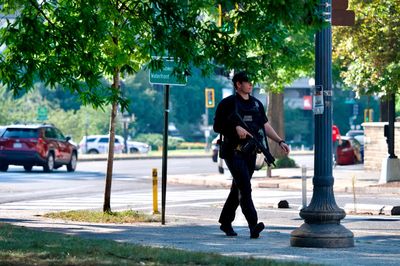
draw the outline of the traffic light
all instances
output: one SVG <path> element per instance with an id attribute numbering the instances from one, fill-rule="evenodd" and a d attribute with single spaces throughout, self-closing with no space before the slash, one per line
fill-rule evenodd
<path id="1" fill-rule="evenodd" d="M 364 109 L 364 122 L 373 122 L 373 109 Z"/>
<path id="2" fill-rule="evenodd" d="M 206 88 L 205 91 L 205 104 L 206 108 L 211 108 L 215 107 L 215 97 L 214 88 Z"/>
<path id="3" fill-rule="evenodd" d="M 239 5 L 235 2 L 236 3 L 232 3 L 229 1 L 220 1 L 217 6 L 218 6 L 218 17 L 217 26 L 220 27 L 223 32 L 230 33 L 237 33 L 237 28 L 238 24 L 236 19 L 232 21 L 230 17 L 229 16 L 229 12 L 234 9 L 239 11 Z"/>

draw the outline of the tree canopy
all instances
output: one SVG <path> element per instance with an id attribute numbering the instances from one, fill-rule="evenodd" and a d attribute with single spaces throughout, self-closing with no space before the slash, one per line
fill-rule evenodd
<path id="1" fill-rule="evenodd" d="M 347 85 L 353 87 L 361 93 L 369 94 L 376 93 L 390 94 L 399 92 L 400 78 L 400 45 L 398 41 L 400 38 L 400 0 L 371 0 L 367 1 L 357 0 L 353 0 L 350 4 L 350 9 L 354 10 L 356 15 L 356 24 L 352 27 L 338 27 L 334 29 L 333 47 L 334 49 L 333 58 L 342 66 L 342 76 Z"/>
<path id="2" fill-rule="evenodd" d="M 155 59 L 151 60 L 151 55 L 168 56 L 179 58 L 179 71 L 188 70 L 193 66 L 200 67 L 205 74 L 213 69 L 213 64 L 223 65 L 228 69 L 242 69 L 254 73 L 255 77 L 274 87 L 280 87 L 300 68 L 312 64 L 312 37 L 313 27 L 319 24 L 315 0 L 270 1 L 264 0 L 240 1 L 236 8 L 227 11 L 224 18 L 236 23 L 238 31 L 232 32 L 217 25 L 217 3 L 234 6 L 234 1 L 220 1 L 204 0 L 188 1 L 170 0 L 166 1 L 150 0 L 146 1 L 100 0 L 79 1 L 75 0 L 46 0 L 42 1 L 26 0 L 11 0 L 3 2 L 0 13 L 7 15 L 13 14 L 16 19 L 3 18 L 6 22 L 0 33 L 0 45 L 6 45 L 0 57 L 0 80 L 15 92 L 32 89 L 36 80 L 41 80 L 51 87 L 59 85 L 79 94 L 83 102 L 99 106 L 115 101 L 124 102 L 118 90 L 111 90 L 110 85 L 100 82 L 104 78 L 111 79 L 117 73 L 127 74 L 136 72 L 144 67 L 161 68 L 161 61 Z"/>
<path id="3" fill-rule="evenodd" d="M 178 64 L 174 74 L 190 74 L 190 70 L 193 66 L 198 67 L 205 73 L 212 71 L 215 65 L 222 65 L 229 70 L 246 70 L 253 75 L 253 81 L 261 80 L 273 88 L 283 88 L 283 84 L 296 77 L 298 69 L 307 68 L 312 57 L 311 40 L 314 26 L 320 25 L 316 0 L 293 0 L 287 1 L 265 0 L 243 0 L 239 2 L 224 0 L 198 0 L 194 1 L 170 0 L 52 0 L 7 0 L 0 6 L 0 13 L 5 15 L 6 24 L 0 31 L 0 45 L 5 48 L 0 55 L 0 80 L 16 94 L 22 90 L 29 90 L 34 87 L 35 81 L 39 80 L 51 87 L 62 86 L 79 95 L 83 103 L 101 107 L 111 102 L 109 155 L 108 156 L 104 212 L 110 212 L 110 200 L 114 136 L 118 104 L 125 108 L 129 105 L 121 93 L 120 75 L 131 74 L 144 68 L 159 69 L 163 66 L 160 57 L 173 57 Z M 218 7 L 224 7 L 224 25 L 217 25 Z M 225 23 L 235 24 L 233 31 Z M 104 78 L 110 82 L 101 83 Z M 14 15 L 13 20 L 6 15 Z"/>

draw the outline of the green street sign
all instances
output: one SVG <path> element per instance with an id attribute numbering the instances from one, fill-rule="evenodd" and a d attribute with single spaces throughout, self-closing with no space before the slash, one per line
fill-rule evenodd
<path id="1" fill-rule="evenodd" d="M 37 115 L 37 120 L 42 121 L 47 120 L 48 118 L 48 111 L 46 107 L 42 106 L 40 106 L 39 108 L 38 106 Z"/>
<path id="2" fill-rule="evenodd" d="M 151 84 L 163 85 L 184 86 L 186 85 L 187 81 L 187 77 L 185 76 L 184 80 L 180 80 L 176 76 L 172 74 L 176 64 L 174 60 L 170 58 L 163 58 L 163 69 L 156 71 L 150 71 L 150 75 L 149 79 Z"/>

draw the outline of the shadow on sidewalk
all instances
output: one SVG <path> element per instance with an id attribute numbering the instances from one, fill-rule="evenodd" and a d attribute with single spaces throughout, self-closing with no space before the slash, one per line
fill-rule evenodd
<path id="1" fill-rule="evenodd" d="M 97 224 L 70 222 L 64 222 L 59 220 L 41 219 L 32 219 L 0 219 L 0 222 L 4 222 L 27 227 L 34 229 L 60 233 L 88 238 L 101 239 L 107 239 L 116 241 L 149 246 L 175 248 L 193 251 L 209 252 L 232 256 L 246 256 L 303 262 L 337 265 L 339 257 L 341 265 L 397 265 L 400 261 L 398 254 L 400 247 L 400 236 L 386 231 L 384 235 L 367 235 L 355 238 L 355 248 L 348 248 L 325 249 L 319 248 L 299 248 L 290 246 L 290 233 L 297 227 L 293 226 L 271 226 L 262 232 L 259 239 L 249 239 L 249 229 L 245 226 L 234 226 L 239 235 L 235 237 L 226 237 L 219 229 L 217 225 L 177 224 L 168 225 L 152 224 L 134 224 L 130 225 L 124 224 Z M 349 223 L 357 224 L 355 220 Z"/>

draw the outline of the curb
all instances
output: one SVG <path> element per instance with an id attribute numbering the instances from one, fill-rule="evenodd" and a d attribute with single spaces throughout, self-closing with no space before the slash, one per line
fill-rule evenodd
<path id="1" fill-rule="evenodd" d="M 381 187 L 373 185 L 369 185 L 371 186 L 363 187 L 356 187 L 355 190 L 356 193 L 381 194 L 399 194 L 399 188 L 393 187 Z M 348 193 L 352 193 L 353 192 L 353 188 L 351 187 L 345 187 L 340 191 Z"/>
<path id="2" fill-rule="evenodd" d="M 162 159 L 162 155 L 139 155 L 121 154 L 119 154 L 114 156 L 113 160 L 135 160 L 154 159 Z M 106 154 L 90 155 L 80 155 L 80 157 L 78 153 L 78 162 L 102 161 L 106 161 L 108 159 L 108 155 Z M 211 154 L 207 154 L 203 155 L 168 155 L 168 158 L 204 158 L 211 157 Z"/>
<path id="3" fill-rule="evenodd" d="M 205 187 L 228 188 L 231 186 L 232 181 L 231 176 L 214 174 L 216 175 L 197 175 L 189 177 L 177 175 L 168 177 L 168 182 L 180 184 L 205 186 Z M 400 206 L 366 204 L 357 204 L 349 203 L 344 205 L 345 214 L 354 215 L 358 215 L 362 214 L 371 215 L 384 215 L 388 216 L 393 215 L 400 215 Z M 252 182 L 252 186 L 255 188 L 267 188 L 287 190 L 297 191 L 301 192 L 301 178 L 296 176 L 292 178 L 288 177 L 281 178 L 281 180 L 272 178 L 259 180 L 256 177 Z M 367 187 L 355 187 L 355 193 L 382 194 L 391 194 L 389 193 L 398 194 L 399 192 L 399 187 L 392 187 L 376 185 L 371 185 Z M 347 186 L 343 187 L 335 187 L 334 190 L 336 192 L 353 193 L 353 188 Z M 262 204 L 264 207 L 273 208 L 278 208 L 278 203 L 280 199 L 275 201 Z M 307 189 L 307 193 L 312 193 L 312 187 L 308 182 Z M 279 182 L 283 180 L 290 180 L 290 182 L 296 180 L 296 183 Z M 311 176 L 306 179 L 311 182 Z"/>
<path id="4" fill-rule="evenodd" d="M 114 154 L 114 160 L 130 160 L 153 159 L 162 159 L 163 157 L 160 153 L 160 155 L 137 154 L 136 154 Z M 100 161 L 107 160 L 108 156 L 108 154 L 82 154 L 78 153 L 78 161 Z M 212 154 L 211 152 L 207 154 L 188 154 L 172 155 L 168 155 L 168 158 L 210 158 L 211 161 Z M 292 155 L 301 156 L 311 155 L 315 153 L 311 151 L 297 151 L 291 153 Z"/>
<path id="5" fill-rule="evenodd" d="M 400 215 L 400 206 L 383 205 L 373 204 L 359 204 L 347 203 L 349 204 L 345 204 L 344 209 L 347 214 L 358 214 L 377 215 Z"/>

